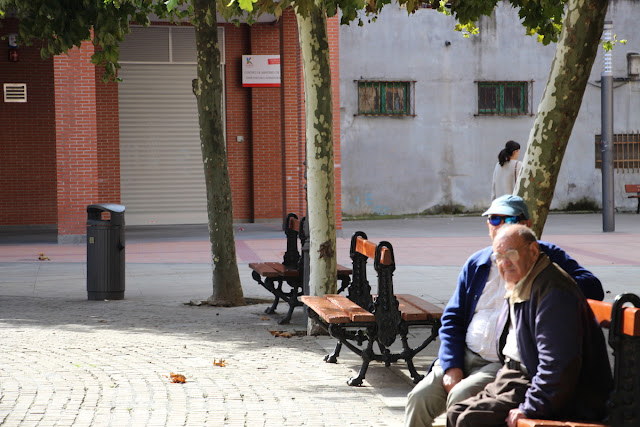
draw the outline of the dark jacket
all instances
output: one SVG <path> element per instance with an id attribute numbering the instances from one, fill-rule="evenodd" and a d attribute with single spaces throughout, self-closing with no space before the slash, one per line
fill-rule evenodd
<path id="1" fill-rule="evenodd" d="M 475 253 L 468 259 L 459 275 L 457 287 L 446 307 L 441 319 L 442 325 L 439 331 L 439 338 L 441 342 L 439 353 L 440 362 L 444 371 L 450 368 L 462 368 L 466 344 L 465 339 L 468 326 L 474 313 L 477 302 L 485 287 L 491 266 L 491 255 L 494 249 L 490 246 Z M 538 241 L 540 249 L 550 257 L 551 261 L 562 267 L 578 284 L 587 298 L 602 300 L 605 295 L 601 283 L 592 273 L 581 266 L 560 248 L 548 242 Z"/>
<path id="2" fill-rule="evenodd" d="M 516 337 L 521 361 L 526 367 L 532 384 L 519 408 L 528 418 L 556 418 L 569 417 L 584 420 L 602 420 L 606 411 L 606 403 L 613 384 L 604 336 L 587 301 L 573 279 L 553 262 L 543 252 L 526 278 L 516 286 L 504 306 L 499 318 L 497 331 L 502 331 L 498 341 L 498 353 L 501 358 L 506 336 L 510 302 L 514 306 Z"/>

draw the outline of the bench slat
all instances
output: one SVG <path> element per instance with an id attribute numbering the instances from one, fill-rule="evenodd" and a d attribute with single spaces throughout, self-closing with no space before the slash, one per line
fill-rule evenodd
<path id="1" fill-rule="evenodd" d="M 270 264 L 272 263 L 250 263 L 248 267 L 255 271 L 262 276 L 267 277 L 276 277 L 280 275 Z"/>
<path id="2" fill-rule="evenodd" d="M 285 277 L 295 277 L 299 276 L 299 271 L 295 268 L 288 267 L 280 263 L 276 262 L 268 262 L 264 264 L 266 264 L 279 274 L 278 275 Z"/>
<path id="3" fill-rule="evenodd" d="M 640 336 L 640 308 L 632 307 L 625 307 L 623 310 L 622 329 L 621 333 L 631 336 Z M 610 326 L 611 318 L 612 304 L 610 303 L 588 299 L 588 302 L 596 318 L 602 327 L 608 328 Z"/>
<path id="4" fill-rule="evenodd" d="M 340 277 L 346 275 L 351 275 L 352 273 L 352 269 L 348 267 L 343 266 L 339 264 L 337 266 L 337 273 L 338 277 Z"/>
<path id="5" fill-rule="evenodd" d="M 371 313 L 350 300 L 345 296 L 341 295 L 329 294 L 324 296 L 335 305 L 347 313 L 351 322 L 375 322 L 375 316 Z"/>
<path id="6" fill-rule="evenodd" d="M 640 185 L 634 184 L 628 184 L 626 185 L 625 186 L 625 192 L 630 193 L 634 192 L 639 193 L 640 193 Z"/>
<path id="7" fill-rule="evenodd" d="M 357 237 L 355 250 L 371 259 L 375 259 L 376 244 L 372 242 L 361 237 Z M 382 248 L 381 253 L 381 264 L 386 265 L 391 265 L 391 255 L 390 251 L 386 248 Z"/>
<path id="8" fill-rule="evenodd" d="M 539 419 L 519 419 L 516 427 L 542 427 L 546 426 L 561 427 L 608 427 L 604 424 L 585 423 L 566 421 L 539 420 Z"/>
<path id="9" fill-rule="evenodd" d="M 288 228 L 298 232 L 300 231 L 300 220 L 292 216 L 290 218 L 289 216 L 288 227 Z"/>
<path id="10" fill-rule="evenodd" d="M 303 295 L 301 298 L 302 302 L 319 315 L 323 320 L 329 324 L 344 323 L 350 322 L 350 318 L 348 314 L 343 311 L 339 307 L 329 300 L 322 296 L 309 296 Z"/>
<path id="11" fill-rule="evenodd" d="M 399 302 L 399 308 L 402 313 L 402 316 L 405 321 L 426 320 L 439 319 L 442 315 L 443 309 L 425 300 L 414 295 L 406 294 L 397 294 L 396 297 Z"/>

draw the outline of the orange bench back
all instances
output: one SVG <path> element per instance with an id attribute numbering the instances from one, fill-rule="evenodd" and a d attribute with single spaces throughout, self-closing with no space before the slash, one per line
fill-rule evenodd
<path id="1" fill-rule="evenodd" d="M 632 307 L 625 307 L 623 310 L 622 324 L 620 333 L 631 336 L 640 336 L 640 308 Z M 602 327 L 610 327 L 612 311 L 612 304 L 606 302 L 588 299 L 588 302 L 596 318 Z"/>
<path id="2" fill-rule="evenodd" d="M 378 246 L 374 243 L 361 237 L 357 237 L 355 248 L 355 251 L 364 255 L 371 259 L 375 259 L 376 247 Z M 381 248 L 380 263 L 384 265 L 390 265 L 392 261 L 391 256 L 391 252 L 385 247 Z"/>
<path id="3" fill-rule="evenodd" d="M 625 192 L 630 193 L 634 192 L 639 193 L 640 193 L 640 185 L 636 184 L 628 184 L 626 185 L 625 186 Z"/>

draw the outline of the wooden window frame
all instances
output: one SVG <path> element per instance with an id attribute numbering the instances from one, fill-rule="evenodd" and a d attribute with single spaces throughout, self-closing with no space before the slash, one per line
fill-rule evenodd
<path id="1" fill-rule="evenodd" d="M 357 105 L 357 116 L 410 117 L 415 117 L 415 108 L 414 104 L 415 96 L 415 81 L 405 80 L 356 80 L 356 84 L 358 100 Z M 401 89 L 398 97 L 398 93 L 397 89 Z"/>

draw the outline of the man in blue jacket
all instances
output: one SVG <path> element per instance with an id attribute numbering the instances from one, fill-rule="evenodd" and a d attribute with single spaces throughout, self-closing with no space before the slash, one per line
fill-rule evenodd
<path id="1" fill-rule="evenodd" d="M 583 294 L 572 278 L 542 253 L 533 231 L 521 224 L 500 229 L 494 240 L 492 258 L 506 284 L 506 294 L 496 330 L 498 338 L 498 353 L 503 364 L 495 379 L 477 395 L 451 406 L 447 412 L 447 427 L 475 427 L 505 425 L 515 427 L 520 418 L 575 419 L 583 421 L 602 421 L 606 412 L 606 404 L 613 382 L 603 333 Z"/>
<path id="2" fill-rule="evenodd" d="M 488 246 L 472 255 L 465 264 L 459 276 L 456 290 L 444 310 L 439 336 L 441 343 L 438 357 L 427 376 L 409 393 L 405 414 L 406 427 L 431 426 L 434 419 L 455 403 L 475 395 L 494 379 L 501 366 L 496 349 L 495 327 L 504 301 L 505 283 L 491 259 L 492 246 Z M 577 283 L 587 298 L 602 300 L 604 295 L 601 283 L 592 273 L 581 266 L 561 249 L 551 243 L 539 241 L 540 250 L 569 274 Z M 483 216 L 488 216 L 487 224 L 492 241 L 502 225 L 506 223 L 532 226 L 528 209 L 522 198 L 510 195 L 504 195 L 494 200 Z"/>

